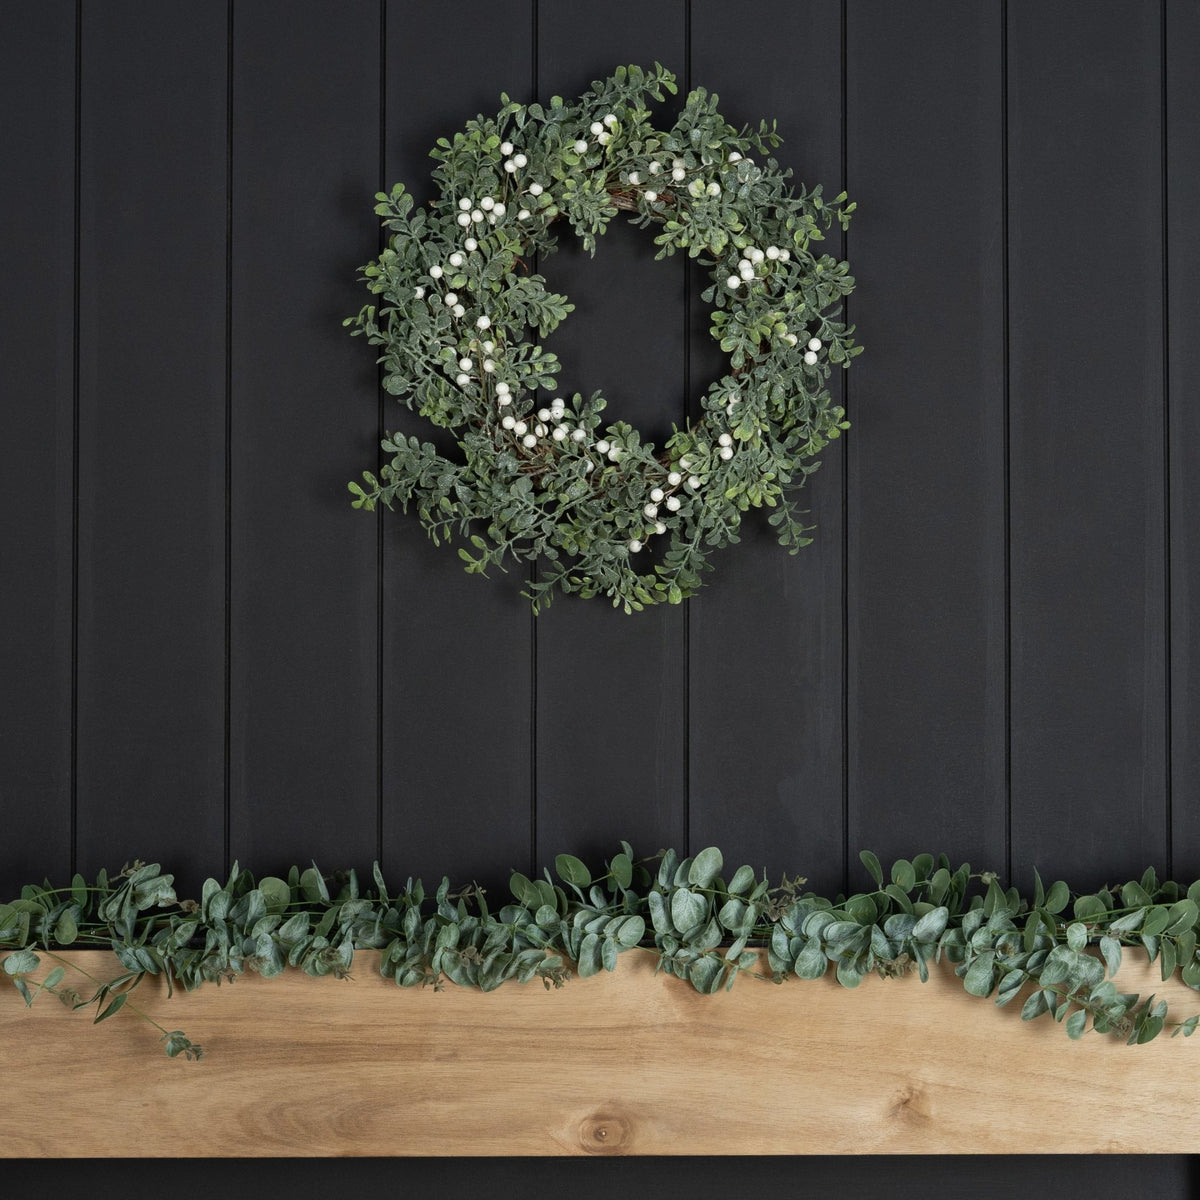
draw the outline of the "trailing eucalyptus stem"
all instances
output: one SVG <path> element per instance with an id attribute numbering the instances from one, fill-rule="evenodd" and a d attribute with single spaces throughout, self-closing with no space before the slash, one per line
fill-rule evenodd
<path id="1" fill-rule="evenodd" d="M 75 1009 L 94 1008 L 97 1023 L 125 1009 L 157 1028 L 169 1057 L 201 1058 L 202 1050 L 178 1030 L 168 1030 L 129 1001 L 148 974 L 189 990 L 251 972 L 270 978 L 293 966 L 312 976 L 348 977 L 355 950 L 378 950 L 381 974 L 403 987 L 459 985 L 490 991 L 511 980 L 561 988 L 572 970 L 582 978 L 615 969 L 621 953 L 639 946 L 657 955 L 658 967 L 707 994 L 730 988 L 741 974 L 774 981 L 821 978 L 832 968 L 839 983 L 853 989 L 872 971 L 886 978 L 915 972 L 925 981 L 931 963 L 947 959 L 969 993 L 1005 1005 L 1022 996 L 1022 1020 L 1050 1015 L 1075 1039 L 1090 1029 L 1140 1045 L 1172 1025 L 1173 1035 L 1194 1033 L 1200 1016 L 1169 1022 L 1166 1001 L 1119 991 L 1115 979 L 1128 946 L 1159 962 L 1164 982 L 1178 971 L 1187 986 L 1200 991 L 1197 925 L 1200 921 L 1200 883 L 1160 882 L 1153 869 L 1122 885 L 1076 895 L 1060 880 L 1047 889 L 1037 874 L 1032 898 L 1001 885 L 997 876 L 926 854 L 894 862 L 887 878 L 873 853 L 860 853 L 875 888 L 832 900 L 804 890 L 805 879 L 784 877 L 775 887 L 744 865 L 725 879 L 723 855 L 714 847 L 687 858 L 670 849 L 640 861 L 626 842 L 599 875 L 573 854 L 559 855 L 542 879 L 511 874 L 510 897 L 493 909 L 483 888 L 473 884 L 454 892 L 446 878 L 432 895 L 413 877 L 393 896 L 377 863 L 367 887 L 353 870 L 326 877 L 316 866 L 258 879 L 235 864 L 225 884 L 208 878 L 198 901 L 176 897 L 173 876 L 136 860 L 111 879 L 102 870 L 92 887 L 77 874 L 68 888 L 28 884 L 17 899 L 0 907 L 0 965 L 29 1005 L 44 991 Z M 56 947 L 110 948 L 126 971 L 111 981 L 96 980 Z M 95 989 L 86 997 L 65 982 L 69 969 L 87 977 Z M 56 964 L 39 982 L 35 977 L 44 956 Z"/>

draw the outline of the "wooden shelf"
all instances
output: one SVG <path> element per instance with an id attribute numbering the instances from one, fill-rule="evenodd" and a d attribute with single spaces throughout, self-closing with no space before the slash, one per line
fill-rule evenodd
<path id="1" fill-rule="evenodd" d="M 743 978 L 730 993 L 702 997 L 676 979 L 655 974 L 650 953 L 624 954 L 617 972 L 547 992 L 539 983 L 492 992 L 402 990 L 377 976 L 377 954 L 359 953 L 351 980 L 252 977 L 169 1000 L 157 980 L 140 987 L 137 1002 L 169 1028 L 181 1028 L 206 1050 L 202 1062 L 167 1060 L 147 1024 L 125 1012 L 97 1027 L 45 995 L 28 1011 L 12 987 L 0 991 L 0 1042 L 3 1064 L 0 1122 L 3 1156 L 547 1155 L 1197 1152 L 1200 1141 L 1191 1108 L 1200 1071 L 1200 1037 L 1129 1047 L 1092 1034 L 1074 1043 L 1052 1022 L 1021 1023 L 1018 1003 L 1002 1009 L 966 995 L 947 969 L 929 981 L 868 979 L 853 993 L 828 980 L 778 986 Z M 1123 989 L 1167 995 L 1177 1017 L 1200 1011 L 1200 996 L 1132 965 L 1121 978 Z M 66 955 L 94 974 L 117 973 L 115 958 L 99 951 Z"/>

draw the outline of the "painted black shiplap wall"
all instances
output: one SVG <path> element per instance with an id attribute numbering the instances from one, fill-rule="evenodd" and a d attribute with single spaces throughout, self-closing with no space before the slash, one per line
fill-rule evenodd
<path id="1" fill-rule="evenodd" d="M 858 878 L 856 852 L 944 851 L 1028 882 L 1033 866 L 1084 885 L 1156 867 L 1200 876 L 1200 641 L 1191 619 L 1200 609 L 1200 283 L 1200 8 L 1191 0 L 883 4 L 874 0 L 675 0 L 215 1 L 45 0 L 0 5 L 0 434 L 3 438 L 0 622 L 0 883 L 158 858 L 192 887 L 235 857 L 265 872 L 299 860 L 500 882 L 508 868 L 535 869 L 561 850 L 608 855 L 623 836 L 642 849 L 720 843 L 730 857 L 836 889 Z M 710 589 L 689 604 L 628 617 L 595 603 L 560 601 L 535 621 L 513 577 L 478 581 L 403 516 L 375 520 L 349 510 L 344 482 L 373 460 L 380 431 L 406 419 L 381 401 L 369 353 L 339 326 L 363 302 L 354 272 L 379 246 L 371 194 L 399 178 L 426 197 L 429 145 L 499 99 L 573 95 L 620 63 L 658 61 L 716 93 L 733 121 L 777 118 L 798 178 L 851 192 L 860 212 L 840 245 L 860 281 L 849 308 L 867 350 L 838 386 L 855 426 L 809 483 L 816 542 L 792 559 L 757 521 L 718 561 Z M 603 387 L 616 414 L 659 436 L 688 413 L 717 364 L 697 297 L 703 280 L 683 262 L 654 263 L 642 233 L 615 227 L 591 261 L 567 244 L 543 268 L 578 310 L 554 338 L 566 391 Z"/>

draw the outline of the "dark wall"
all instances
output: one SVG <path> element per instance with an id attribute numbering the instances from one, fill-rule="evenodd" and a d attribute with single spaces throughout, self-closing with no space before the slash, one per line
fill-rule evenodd
<path id="1" fill-rule="evenodd" d="M 1083 886 L 1156 868 L 1200 876 L 1200 640 L 1191 630 L 1200 602 L 1200 341 L 1200 66 L 1200 9 L 1191 0 L 974 3 L 861 0 L 647 0 L 235 1 L 165 5 L 148 0 L 0 5 L 0 332 L 0 431 L 3 441 L 0 625 L 0 887 L 141 858 L 169 863 L 189 889 L 235 857 L 264 873 L 315 856 L 326 868 L 382 861 L 387 872 L 501 881 L 509 868 L 535 869 L 562 850 L 605 856 L 625 837 L 641 850 L 720 843 L 729 859 L 806 875 L 820 889 L 856 882 L 859 847 L 890 857 L 928 848 L 1029 882 L 1033 867 Z M 860 282 L 848 308 L 867 350 L 838 386 L 855 426 L 808 485 L 815 543 L 791 558 L 753 521 L 697 600 L 629 617 L 595 602 L 560 601 L 536 621 L 519 595 L 520 573 L 481 582 L 407 518 L 352 513 L 345 488 L 402 414 L 381 400 L 370 352 L 339 324 L 365 301 L 354 274 L 379 246 L 371 195 L 399 178 L 427 197 L 428 147 L 499 97 L 572 96 L 619 63 L 656 61 L 716 93 L 734 122 L 776 118 L 798 179 L 850 192 L 860 211 L 840 243 Z M 706 336 L 699 270 L 652 260 L 643 234 L 614 227 L 593 261 L 565 246 L 544 268 L 578 309 L 555 339 L 565 391 L 605 389 L 611 412 L 658 436 L 686 415 L 719 363 Z"/>

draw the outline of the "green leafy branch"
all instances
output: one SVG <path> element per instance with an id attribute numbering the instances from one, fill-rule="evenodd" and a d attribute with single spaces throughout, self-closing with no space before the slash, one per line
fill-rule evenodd
<path id="1" fill-rule="evenodd" d="M 460 985 L 490 991 L 511 980 L 561 987 L 573 969 L 581 978 L 616 969 L 620 954 L 639 946 L 657 955 L 658 967 L 707 994 L 732 987 L 740 974 L 773 980 L 819 979 L 831 970 L 842 987 L 855 988 L 866 975 L 928 977 L 931 962 L 949 961 L 968 993 L 1005 1006 L 1023 995 L 1022 1020 L 1050 1016 L 1075 1039 L 1090 1030 L 1140 1045 L 1170 1026 L 1175 1034 L 1192 1035 L 1200 1016 L 1169 1021 L 1166 1001 L 1119 991 L 1114 981 L 1128 948 L 1159 964 L 1163 981 L 1178 973 L 1187 987 L 1200 991 L 1200 884 L 1161 883 L 1152 869 L 1122 885 L 1076 896 L 1061 880 L 1046 888 L 1037 874 L 1032 898 L 1001 886 L 997 876 L 926 854 L 894 862 L 887 876 L 868 850 L 860 856 L 875 888 L 830 899 L 804 889 L 805 879 L 785 877 L 775 886 L 743 864 L 726 879 L 721 851 L 710 847 L 689 858 L 669 849 L 640 861 L 626 843 L 598 875 L 576 856 L 563 853 L 539 879 L 512 872 L 509 896 L 494 908 L 476 884 L 452 892 L 448 878 L 431 894 L 413 877 L 393 895 L 376 863 L 367 887 L 353 870 L 326 877 L 314 866 L 258 879 L 235 864 L 226 881 L 206 880 L 199 901 L 176 898 L 173 878 L 156 864 L 132 863 L 111 879 L 102 870 L 92 886 L 77 874 L 67 888 L 30 884 L 0 910 L 0 966 L 29 1006 L 45 991 L 72 1009 L 93 1008 L 98 1022 L 128 1010 L 158 1029 L 168 1055 L 199 1059 L 203 1051 L 178 1030 L 168 1030 L 129 1000 L 147 976 L 187 990 L 253 973 L 270 978 L 293 966 L 313 976 L 348 977 L 356 950 L 379 950 L 381 974 L 402 987 Z M 126 971 L 102 982 L 56 951 L 64 946 L 110 948 Z M 64 981 L 72 969 L 95 985 L 86 997 Z M 34 978 L 45 957 L 56 964 L 40 982 Z"/>

